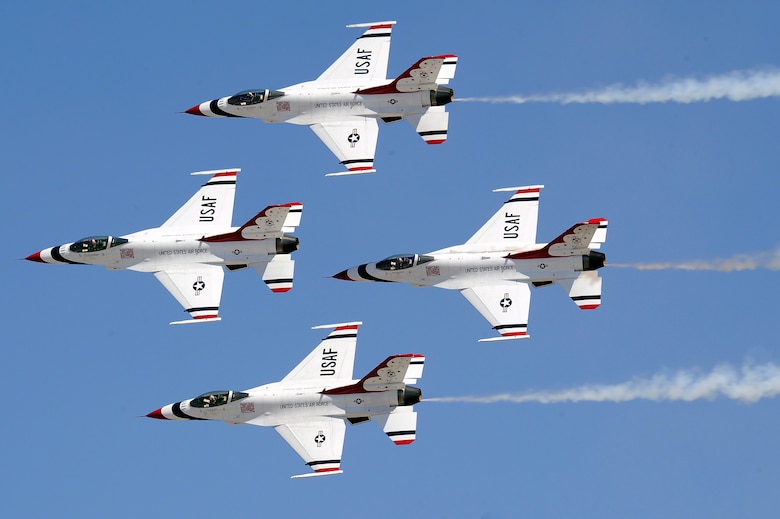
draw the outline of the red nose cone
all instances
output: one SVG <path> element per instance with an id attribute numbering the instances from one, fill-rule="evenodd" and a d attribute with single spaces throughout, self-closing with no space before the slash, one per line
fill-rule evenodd
<path id="1" fill-rule="evenodd" d="M 347 273 L 347 269 L 333 276 L 332 277 L 336 279 L 344 280 L 349 281 L 353 281 L 348 277 Z"/>
<path id="2" fill-rule="evenodd" d="M 162 409 L 160 408 L 147 414 L 146 416 L 150 418 L 161 419 L 168 419 L 164 417 L 162 413 Z"/>
<path id="3" fill-rule="evenodd" d="M 45 263 L 46 262 L 42 260 L 40 256 L 40 252 L 36 252 L 36 253 L 30 255 L 25 258 L 27 260 L 36 262 Z"/>
<path id="4" fill-rule="evenodd" d="M 185 111 L 187 113 L 192 115 L 203 116 L 205 115 L 200 111 L 200 105 L 196 105 Z"/>

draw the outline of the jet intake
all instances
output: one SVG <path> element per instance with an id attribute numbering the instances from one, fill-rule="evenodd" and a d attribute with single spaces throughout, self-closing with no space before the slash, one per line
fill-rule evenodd
<path id="1" fill-rule="evenodd" d="M 582 256 L 583 266 L 583 271 L 587 271 L 596 270 L 605 266 L 606 258 L 605 254 L 600 252 L 595 251 L 591 251 L 588 256 Z"/>
<path id="2" fill-rule="evenodd" d="M 276 238 L 276 254 L 288 254 L 298 250 L 299 246 L 299 239 L 293 236 L 284 235 L 280 238 Z"/>
<path id="3" fill-rule="evenodd" d="M 437 90 L 433 91 L 432 89 L 430 92 L 430 102 L 431 106 L 442 106 L 448 104 L 454 100 L 454 93 L 453 89 L 446 87 L 438 86 Z"/>
<path id="4" fill-rule="evenodd" d="M 421 389 L 412 386 L 406 385 L 403 390 L 398 390 L 398 406 L 406 406 L 413 405 L 421 401 L 422 401 L 422 394 Z"/>

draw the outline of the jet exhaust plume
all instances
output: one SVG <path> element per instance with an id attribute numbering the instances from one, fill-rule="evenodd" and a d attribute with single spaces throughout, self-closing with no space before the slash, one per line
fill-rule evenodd
<path id="1" fill-rule="evenodd" d="M 703 78 L 668 78 L 658 83 L 649 83 L 641 81 L 635 86 L 628 86 L 621 84 L 610 85 L 603 88 L 580 92 L 541 94 L 524 96 L 520 95 L 500 97 L 478 97 L 455 99 L 462 102 L 509 103 L 519 104 L 532 103 L 587 104 L 595 103 L 604 104 L 627 103 L 640 104 L 673 102 L 682 103 L 706 102 L 717 99 L 727 99 L 733 101 L 741 101 L 780 96 L 780 69 L 766 68 L 731 72 Z"/>
<path id="2" fill-rule="evenodd" d="M 516 403 L 540 403 L 544 404 L 590 402 L 627 402 L 635 400 L 646 400 L 658 402 L 680 401 L 689 402 L 705 399 L 727 398 L 749 404 L 754 403 L 763 398 L 772 398 L 780 394 L 780 366 L 769 363 L 762 365 L 745 364 L 740 370 L 727 364 L 716 366 L 710 373 L 704 373 L 697 369 L 657 374 L 647 378 L 636 377 L 629 381 L 612 385 L 587 385 L 556 391 L 530 391 L 518 393 L 507 393 L 484 396 L 470 396 L 426 398 L 426 402 L 472 403 L 486 404 L 503 402 Z"/>
<path id="3" fill-rule="evenodd" d="M 610 264 L 609 267 L 630 268 L 641 270 L 670 270 L 709 271 L 730 272 L 762 269 L 780 271 L 780 246 L 776 250 L 769 252 L 763 252 L 751 254 L 740 254 L 727 259 L 703 260 L 696 260 L 684 262 L 644 263 Z"/>

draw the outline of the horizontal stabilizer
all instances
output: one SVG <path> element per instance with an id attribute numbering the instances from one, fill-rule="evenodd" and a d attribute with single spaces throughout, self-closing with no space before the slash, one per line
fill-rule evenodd
<path id="1" fill-rule="evenodd" d="M 278 254 L 273 256 L 269 262 L 255 263 L 250 265 L 261 277 L 271 291 L 277 293 L 288 292 L 293 287 L 294 269 L 294 265 L 295 261 L 291 259 L 290 255 L 284 254 Z"/>
<path id="2" fill-rule="evenodd" d="M 405 376 L 402 381 L 406 384 L 415 384 L 419 378 L 421 378 L 423 374 L 423 370 L 425 361 L 425 357 L 421 355 L 416 355 L 412 357 Z"/>
<path id="3" fill-rule="evenodd" d="M 221 242 L 281 238 L 284 232 L 292 232 L 300 224 L 303 206 L 300 202 L 290 202 L 290 203 L 268 206 L 236 230 L 227 233 L 204 237 L 201 241 L 208 242 Z"/>
<path id="4" fill-rule="evenodd" d="M 450 55 L 445 58 L 443 62 L 440 70 L 438 75 L 436 79 L 436 84 L 448 84 L 449 80 L 454 78 L 458 59 L 458 57 L 454 55 Z"/>
<path id="5" fill-rule="evenodd" d="M 567 293 L 572 300 L 577 304 L 580 309 L 587 310 L 594 309 L 601 305 L 602 278 L 594 271 L 581 272 L 577 278 L 573 279 L 569 279 L 557 280 L 557 282 Z"/>
<path id="6" fill-rule="evenodd" d="M 608 221 L 603 218 L 594 219 L 589 222 L 599 222 L 599 226 L 593 236 L 589 245 L 589 248 L 594 249 L 599 249 L 606 240 L 607 229 L 608 225 Z"/>
<path id="7" fill-rule="evenodd" d="M 505 256 L 510 259 L 528 259 L 585 255 L 593 248 L 599 248 L 606 239 L 607 220 L 603 218 L 598 218 L 575 224 L 541 249 L 513 254 Z"/>
<path id="8" fill-rule="evenodd" d="M 412 407 L 396 407 L 392 413 L 372 417 L 380 426 L 388 437 L 397 445 L 407 445 L 412 443 L 416 438 L 416 432 L 417 414 Z"/>
<path id="9" fill-rule="evenodd" d="M 454 77 L 455 68 L 457 63 L 457 57 L 453 55 L 426 56 L 419 60 L 389 84 L 370 88 L 360 89 L 355 93 L 363 95 L 369 95 L 403 93 L 416 92 L 428 90 L 437 90 L 437 82 L 440 77 L 445 83 Z"/>
<path id="10" fill-rule="evenodd" d="M 349 394 L 370 391 L 403 390 L 406 386 L 405 381 L 410 366 L 415 362 L 411 378 L 417 379 L 422 373 L 422 366 L 424 362 L 424 356 L 417 354 L 398 354 L 387 358 L 357 383 L 325 390 L 322 394 Z"/>
<path id="11" fill-rule="evenodd" d="M 449 114 L 443 106 L 430 107 L 423 115 L 414 115 L 407 117 L 408 121 L 427 144 L 441 144 L 447 139 Z"/>

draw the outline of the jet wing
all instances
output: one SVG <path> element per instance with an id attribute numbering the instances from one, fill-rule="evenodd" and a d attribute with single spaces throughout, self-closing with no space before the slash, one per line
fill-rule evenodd
<path id="1" fill-rule="evenodd" d="M 353 372 L 358 329 L 362 322 L 350 322 L 317 326 L 313 329 L 332 329 L 328 336 L 323 339 L 312 352 L 297 365 L 289 374 L 284 377 L 283 381 L 300 380 L 314 380 L 328 384 L 332 381 L 351 381 Z"/>
<path id="2" fill-rule="evenodd" d="M 461 290 L 461 293 L 502 336 L 480 340 L 480 342 L 508 339 L 517 339 L 528 338 L 527 329 L 531 293 L 529 285 L 521 282 L 516 282 L 503 285 L 487 286 L 475 286 Z"/>
<path id="3" fill-rule="evenodd" d="M 377 120 L 369 117 L 356 116 L 340 121 L 325 122 L 313 124 L 309 126 L 329 149 L 349 171 L 348 172 L 328 174 L 328 176 L 336 176 L 350 174 L 370 173 L 375 171 L 373 165 L 379 130 Z"/>
<path id="4" fill-rule="evenodd" d="M 314 472 L 313 473 L 297 475 L 291 477 L 296 478 L 326 475 L 342 473 L 340 466 L 346 427 L 344 420 L 337 418 L 322 417 L 312 421 L 279 425 L 274 428 Z"/>
<path id="5" fill-rule="evenodd" d="M 172 227 L 194 229 L 198 232 L 208 233 L 231 227 L 237 174 L 241 169 L 229 169 L 195 172 L 191 175 L 213 175 L 180 209 L 179 208 L 160 228 Z"/>
<path id="6" fill-rule="evenodd" d="M 393 21 L 376 22 L 347 25 L 348 28 L 356 28 L 367 27 L 365 31 L 334 63 L 317 78 L 316 82 L 339 82 L 353 84 L 367 85 L 386 81 L 392 26 L 397 22 Z"/>
<path id="7" fill-rule="evenodd" d="M 154 275 L 194 319 L 188 320 L 171 322 L 170 325 L 183 324 L 220 320 L 218 314 L 222 291 L 224 275 L 224 271 L 221 266 L 202 264 L 196 264 L 172 268 L 155 272 Z"/>
<path id="8" fill-rule="evenodd" d="M 540 190 L 545 186 L 539 185 L 498 189 L 493 192 L 514 191 L 510 199 L 465 243 L 469 244 L 484 243 L 500 244 L 508 249 L 519 248 L 523 245 L 536 244 L 536 236 Z"/>

